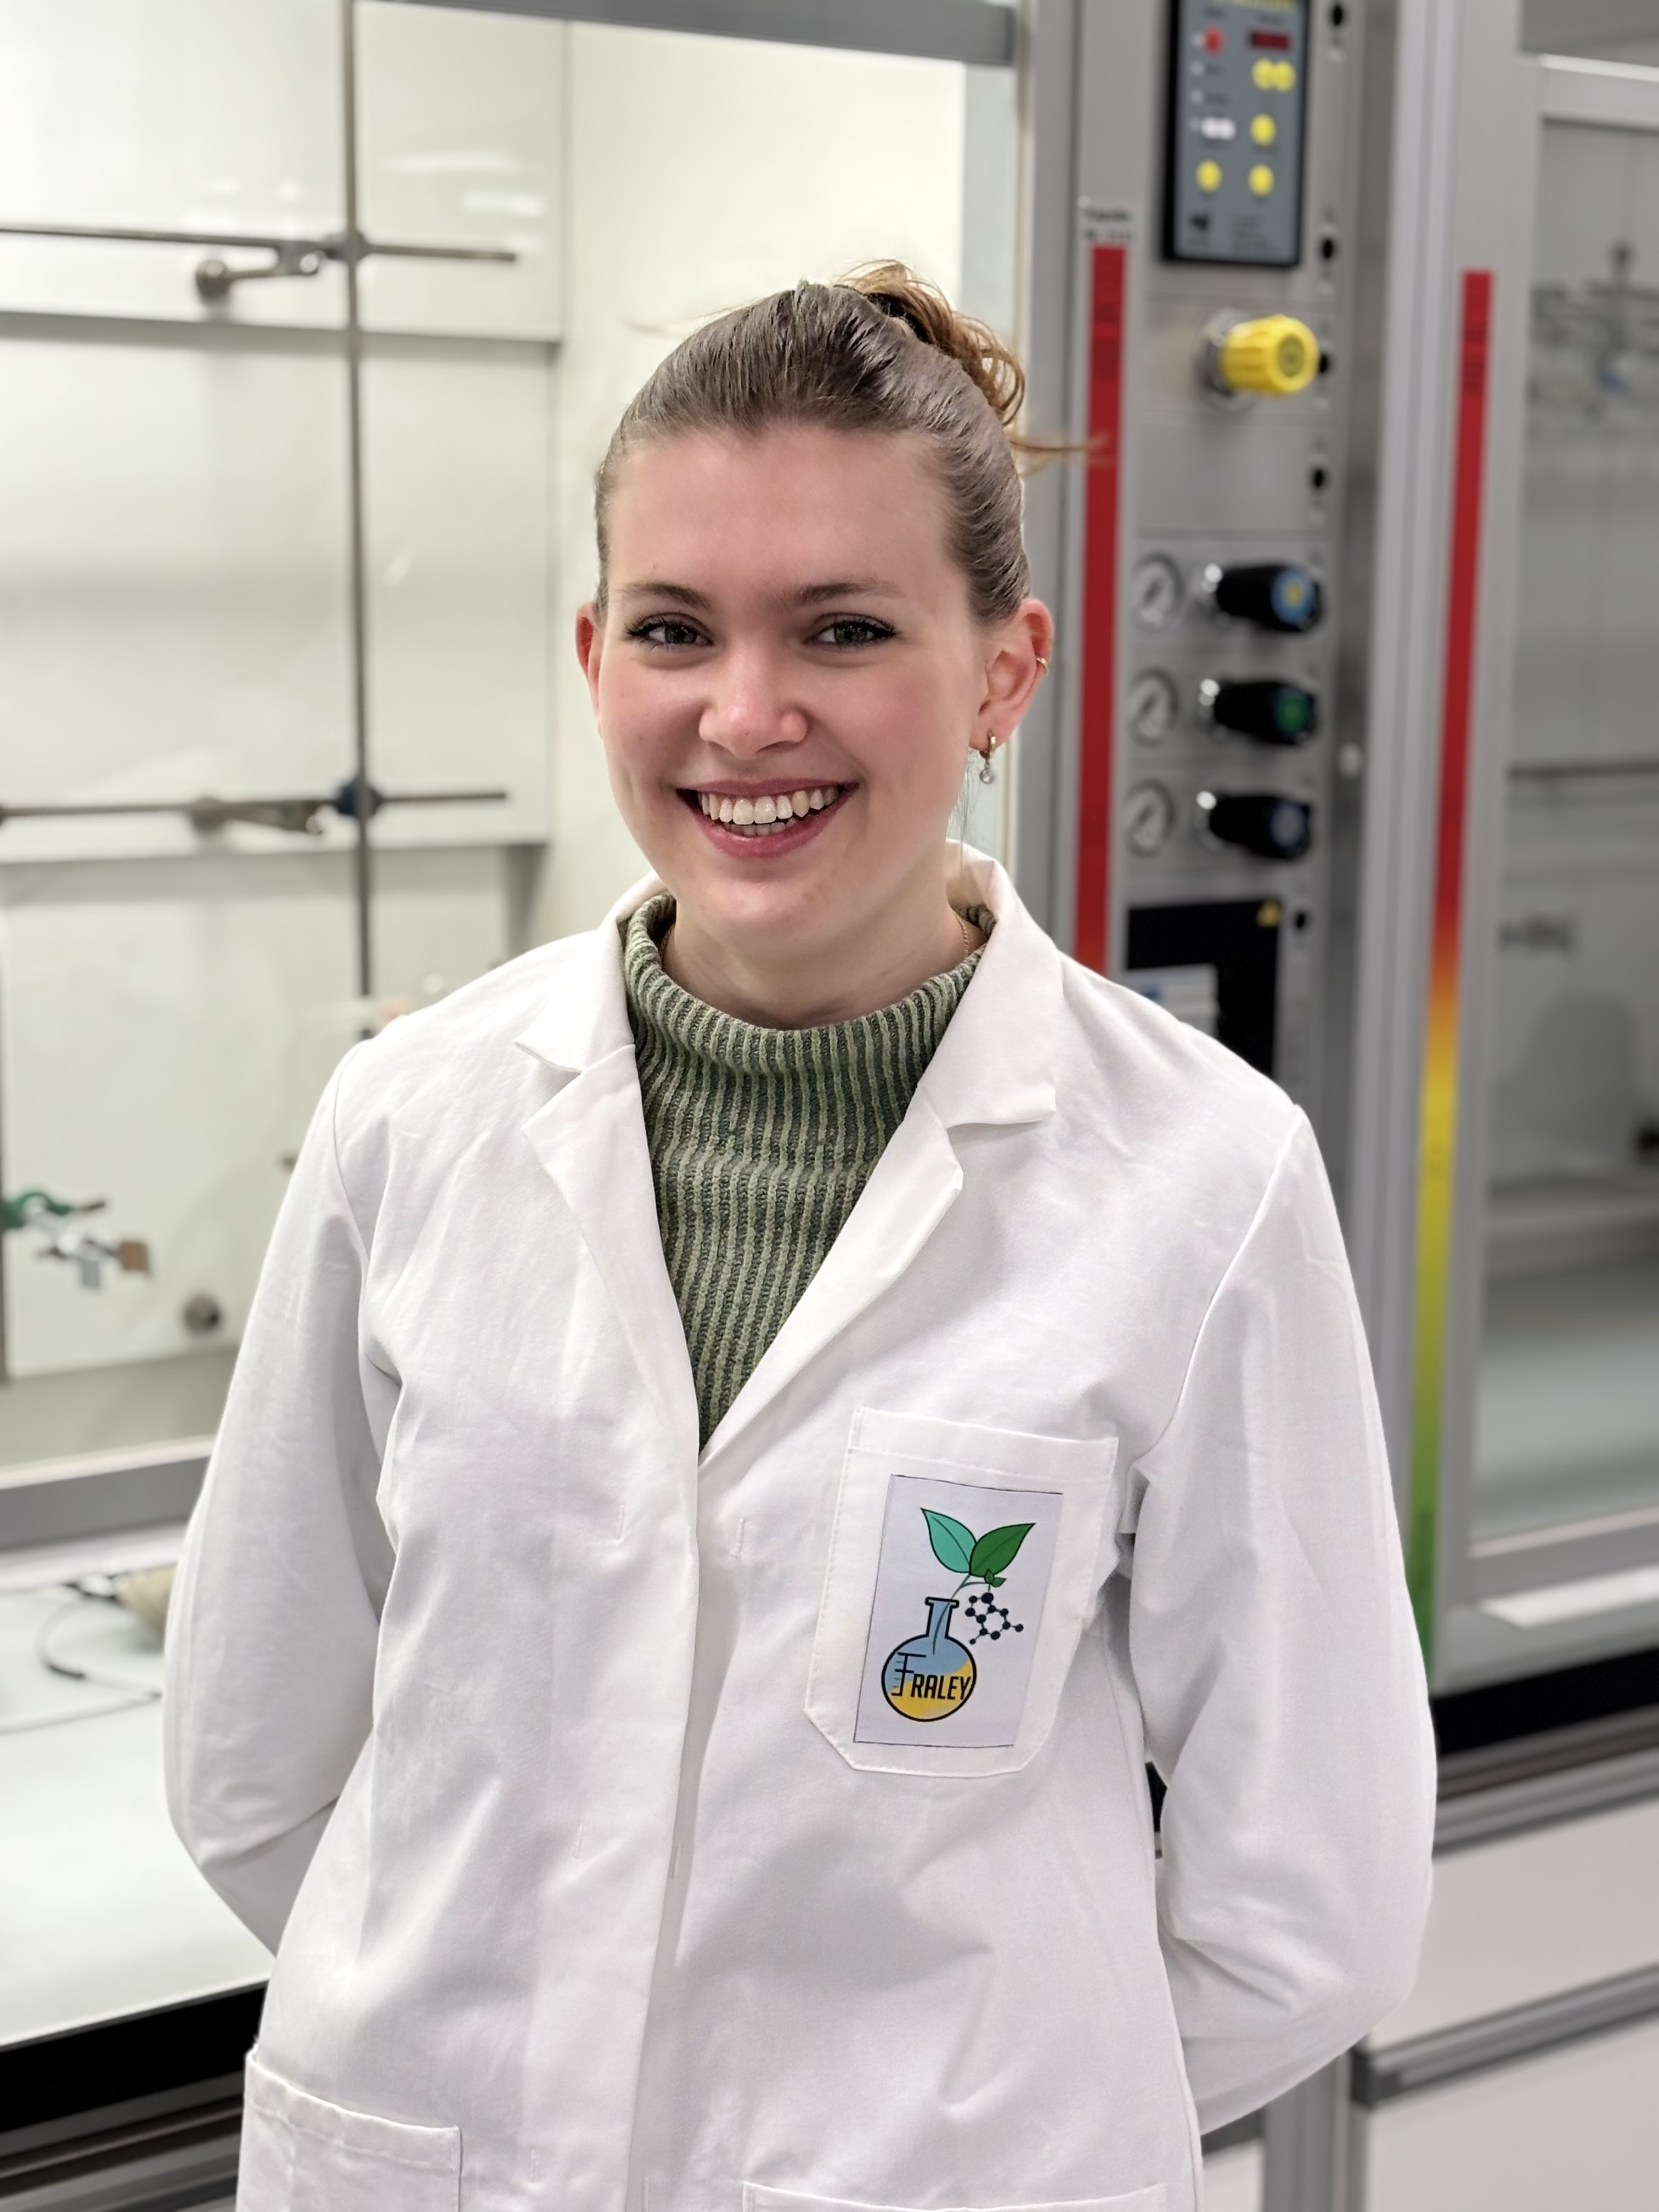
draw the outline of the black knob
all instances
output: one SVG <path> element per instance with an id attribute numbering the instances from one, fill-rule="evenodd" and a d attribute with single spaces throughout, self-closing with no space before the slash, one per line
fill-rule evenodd
<path id="1" fill-rule="evenodd" d="M 1315 693 L 1302 685 L 1273 680 L 1231 681 L 1207 678 L 1199 687 L 1199 705 L 1218 728 L 1239 733 L 1261 743 L 1279 745 L 1300 745 L 1317 732 L 1317 703 Z"/>
<path id="2" fill-rule="evenodd" d="M 1218 793 L 1204 791 L 1197 794 L 1200 826 L 1212 839 L 1269 860 L 1292 860 L 1307 854 L 1312 841 L 1312 807 L 1308 802 L 1275 793 Z"/>
<path id="3" fill-rule="evenodd" d="M 1300 634 L 1314 629 L 1322 614 L 1322 586 L 1306 568 L 1294 564 L 1263 563 L 1211 569 L 1206 578 L 1218 611 L 1268 630 Z"/>

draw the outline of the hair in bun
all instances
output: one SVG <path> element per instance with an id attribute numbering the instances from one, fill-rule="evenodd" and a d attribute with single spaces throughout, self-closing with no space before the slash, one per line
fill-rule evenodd
<path id="1" fill-rule="evenodd" d="M 898 263 L 872 264 L 850 274 L 842 281 L 890 318 L 902 322 L 917 338 L 956 361 L 981 392 L 1006 429 L 1011 428 L 1024 404 L 1025 374 L 1017 356 L 989 326 L 956 310 L 944 293 Z"/>

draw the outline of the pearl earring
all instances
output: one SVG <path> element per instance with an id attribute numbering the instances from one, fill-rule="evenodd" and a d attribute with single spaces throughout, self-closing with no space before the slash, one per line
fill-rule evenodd
<path id="1" fill-rule="evenodd" d="M 988 745 L 981 757 L 981 763 L 978 780 L 982 785 L 989 785 L 994 782 L 993 757 L 1000 740 L 994 732 L 989 734 Z"/>

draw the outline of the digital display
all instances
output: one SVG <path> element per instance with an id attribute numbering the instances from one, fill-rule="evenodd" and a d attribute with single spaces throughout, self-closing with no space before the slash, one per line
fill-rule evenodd
<path id="1" fill-rule="evenodd" d="M 1289 267 L 1301 261 L 1310 0 L 1172 0 L 1164 248 L 1172 260 Z"/>

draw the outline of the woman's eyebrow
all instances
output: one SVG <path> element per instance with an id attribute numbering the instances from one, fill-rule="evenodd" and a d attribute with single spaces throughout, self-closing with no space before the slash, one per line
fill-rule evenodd
<path id="1" fill-rule="evenodd" d="M 618 596 L 633 599 L 669 599 L 684 605 L 707 612 L 712 604 L 707 595 L 692 587 L 667 580 L 647 578 L 626 581 L 618 587 Z"/>
<path id="2" fill-rule="evenodd" d="M 859 579 L 835 580 L 807 586 L 792 595 L 790 604 L 808 606 L 838 599 L 862 596 L 899 596 L 901 588 L 898 585 L 879 578 L 866 577 Z"/>

